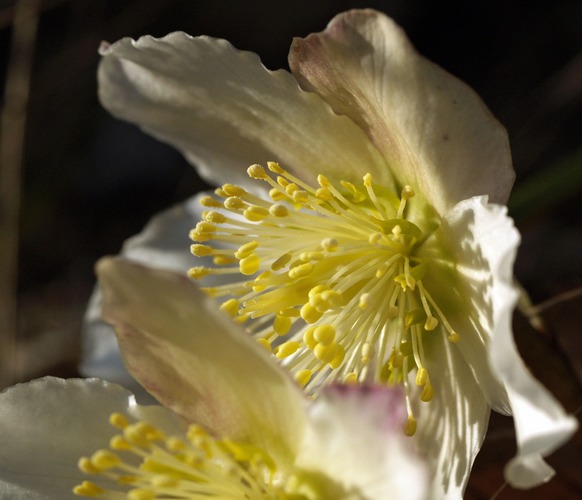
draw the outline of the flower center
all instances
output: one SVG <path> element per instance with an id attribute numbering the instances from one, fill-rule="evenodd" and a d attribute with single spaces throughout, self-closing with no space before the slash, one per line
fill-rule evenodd
<path id="1" fill-rule="evenodd" d="M 198 257 L 211 256 L 216 267 L 193 267 L 188 276 L 198 280 L 210 275 L 219 275 L 223 284 L 205 288 L 206 293 L 223 299 L 221 307 L 239 322 L 247 322 L 247 328 L 260 343 L 282 361 L 309 394 L 329 381 L 360 382 L 370 378 L 389 384 L 402 384 L 405 390 L 409 416 L 405 434 L 414 435 L 416 424 L 410 401 L 409 375 L 413 374 L 423 402 L 431 401 L 434 392 L 425 363 L 425 335 L 445 334 L 451 343 L 461 340 L 423 283 L 435 254 L 425 250 L 433 244 L 431 236 L 437 226 L 422 210 L 411 210 L 410 205 L 415 194 L 411 186 L 404 186 L 399 197 L 388 188 L 374 184 L 371 174 L 365 175 L 360 186 L 343 180 L 337 186 L 320 174 L 317 188 L 303 182 L 272 161 L 267 166 L 278 177 L 272 178 L 261 165 L 253 165 L 247 170 L 250 177 L 270 184 L 269 199 L 263 199 L 229 183 L 214 191 L 223 201 L 210 196 L 201 199 L 201 204 L 209 209 L 189 236 L 196 242 L 190 249 Z M 241 282 L 240 274 L 251 277 Z M 202 243 L 215 241 L 214 247 Z"/>
<path id="2" fill-rule="evenodd" d="M 288 492 L 290 486 L 282 484 L 276 464 L 270 456 L 255 446 L 224 440 L 216 440 L 198 425 L 190 425 L 184 437 L 166 436 L 161 430 L 146 422 L 130 423 L 125 416 L 115 413 L 110 416 L 110 424 L 122 431 L 110 440 L 109 449 L 98 450 L 90 458 L 84 457 L 79 460 L 79 468 L 83 473 L 99 476 L 105 486 L 99 486 L 95 482 L 85 481 L 72 490 L 78 495 L 108 499 L 152 500 L 158 498 L 212 498 L 237 499 L 292 498 L 298 500 L 305 497 Z"/>

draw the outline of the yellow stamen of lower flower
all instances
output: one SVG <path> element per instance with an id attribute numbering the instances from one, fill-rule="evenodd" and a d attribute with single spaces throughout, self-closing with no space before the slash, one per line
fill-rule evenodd
<path id="1" fill-rule="evenodd" d="M 95 481 L 84 481 L 73 489 L 75 494 L 103 499 L 121 499 L 146 500 L 158 498 L 284 498 L 284 479 L 270 455 L 252 445 L 213 438 L 201 426 L 191 425 L 184 436 L 166 436 L 162 431 L 149 423 L 142 422 L 130 423 L 124 415 L 112 414 L 109 422 L 122 431 L 123 435 L 114 436 L 110 442 L 111 449 L 98 450 L 89 458 L 84 457 L 79 460 L 79 468 L 83 473 L 95 476 Z M 121 450 L 116 446 L 122 441 Z"/>
<path id="2" fill-rule="evenodd" d="M 401 384 L 405 387 L 410 419 L 405 432 L 411 434 L 416 427 L 408 387 L 408 377 L 422 390 L 419 399 L 426 402 L 432 399 L 434 391 L 425 361 L 433 352 L 431 337 L 442 334 L 453 344 L 461 339 L 425 285 L 433 258 L 442 266 L 439 243 L 431 235 L 440 222 L 427 205 L 410 208 L 416 202 L 413 188 L 405 184 L 398 195 L 387 187 L 375 184 L 372 174 L 366 174 L 360 183 L 344 181 L 335 183 L 321 174 L 316 178 L 319 186 L 306 183 L 273 162 L 268 162 L 268 170 L 257 164 L 248 168 L 249 177 L 268 184 L 270 198 L 261 198 L 235 186 L 225 184 L 215 192 L 225 201 L 204 199 L 204 205 L 212 208 L 191 233 L 192 240 L 203 243 L 191 246 L 194 255 L 230 259 L 224 266 L 191 268 L 189 275 L 196 280 L 212 274 L 234 275 L 230 281 L 206 290 L 211 296 L 229 299 L 222 306 L 230 315 L 247 322 L 249 332 L 289 368 L 300 385 L 311 395 L 323 384 L 336 380 L 353 382 L 371 379 L 389 384 Z M 212 242 L 220 243 L 220 248 L 213 249 Z M 240 274 L 249 278 L 240 282 Z"/>

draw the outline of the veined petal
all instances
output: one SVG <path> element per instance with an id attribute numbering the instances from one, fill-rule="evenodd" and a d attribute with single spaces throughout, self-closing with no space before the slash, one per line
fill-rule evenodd
<path id="1" fill-rule="evenodd" d="M 471 369 L 459 351 L 443 335 L 433 335 L 432 331 L 425 341 L 426 353 L 430 352 L 426 364 L 434 391 L 434 396 L 429 403 L 421 402 L 416 394 L 412 398 L 418 418 L 417 434 L 413 437 L 419 454 L 423 454 L 427 460 L 432 480 L 430 485 L 431 499 L 438 500 L 442 499 L 455 500 L 462 498 L 474 460 L 483 442 L 489 420 L 490 408 Z M 418 387 L 418 393 L 423 389 Z"/>
<path id="2" fill-rule="evenodd" d="M 156 399 L 189 421 L 198 423 L 217 435 L 255 444 L 285 462 L 291 460 L 304 424 L 303 395 L 283 370 L 275 365 L 264 350 L 227 319 L 187 278 L 165 271 L 151 269 L 122 259 L 108 258 L 98 262 L 97 271 L 104 293 L 104 318 L 115 326 L 123 358 L 129 371 Z"/>
<path id="3" fill-rule="evenodd" d="M 512 265 L 501 268 L 498 263 L 505 258 L 510 259 L 511 265 L 519 243 L 519 235 L 504 206 L 488 203 L 487 197 L 473 197 L 458 204 L 443 217 L 442 224 L 435 236 L 449 254 L 449 260 L 455 263 L 455 270 L 450 269 L 448 263 L 431 262 L 431 271 L 427 278 L 427 288 L 439 290 L 439 302 L 446 316 L 461 336 L 461 341 L 452 346 L 461 352 L 487 400 L 494 410 L 506 414 L 511 414 L 510 404 L 503 384 L 495 370 L 490 364 L 487 355 L 494 334 L 512 337 L 511 324 L 497 324 L 495 317 L 501 314 L 501 308 L 510 318 L 516 304 L 503 295 L 506 288 L 511 286 L 513 278 Z"/>
<path id="4" fill-rule="evenodd" d="M 255 54 L 236 50 L 227 41 L 204 36 L 193 38 L 179 31 L 158 39 L 147 36 L 135 41 L 126 37 L 112 45 L 104 45 L 100 51 L 103 57 L 99 70 L 99 95 L 104 106 L 117 117 L 138 124 L 147 132 L 181 150 L 200 170 L 201 175 L 212 182 L 227 181 L 247 185 L 246 168 L 251 164 L 273 160 L 280 162 L 308 179 L 318 173 L 336 174 L 352 172 L 356 180 L 371 169 L 384 171 L 383 182 L 391 182 L 391 175 L 383 168 L 384 161 L 362 130 L 349 119 L 335 115 L 327 104 L 317 96 L 301 90 L 292 75 L 282 70 L 273 72 L 266 69 Z"/>
<path id="5" fill-rule="evenodd" d="M 297 461 L 298 467 L 310 472 L 318 472 L 337 481 L 357 499 L 403 498 L 418 499 L 428 498 L 428 472 L 422 454 L 416 455 L 402 430 L 407 417 L 403 396 L 399 390 L 376 386 L 329 386 L 308 408 L 309 423 Z"/>
<path id="6" fill-rule="evenodd" d="M 482 341 L 487 349 L 488 356 L 483 356 L 467 334 L 457 345 L 474 371 L 482 389 L 495 409 L 503 411 L 505 406 L 502 399 L 496 398 L 490 372 L 502 383 L 507 394 L 508 408 L 514 418 L 517 436 L 518 454 L 507 466 L 506 475 L 508 482 L 515 487 L 528 488 L 549 480 L 554 471 L 542 461 L 541 457 L 549 454 L 566 441 L 578 427 L 575 419 L 566 415 L 560 405 L 539 382 L 534 379 L 523 363 L 516 349 L 511 330 L 512 314 L 520 294 L 513 283 L 512 269 L 519 241 L 519 235 L 506 215 L 506 208 L 498 205 L 488 204 L 485 197 L 476 197 L 458 204 L 446 217 L 442 228 L 448 235 L 449 241 L 458 241 L 458 247 L 455 253 L 458 269 L 467 285 L 465 292 L 468 301 L 479 311 L 479 315 L 474 317 L 475 331 L 482 332 Z M 485 359 L 491 368 L 483 364 Z"/>
<path id="7" fill-rule="evenodd" d="M 422 193 L 441 214 L 456 203 L 473 195 L 489 194 L 491 201 L 505 203 L 514 179 L 506 131 L 492 116 L 478 96 L 467 86 L 417 53 L 401 29 L 390 18 L 372 10 L 355 10 L 336 16 L 324 31 L 293 42 L 290 54 L 290 68 L 304 89 L 316 92 L 328 102 L 337 113 L 349 116 L 366 131 L 388 162 L 399 182 L 412 185 L 416 192 Z"/>
<path id="8" fill-rule="evenodd" d="M 167 432 L 180 433 L 185 429 L 181 420 L 167 409 L 156 406 L 141 406 L 136 404 L 133 395 L 118 385 L 95 379 L 82 380 L 78 379 L 62 380 L 51 376 L 28 383 L 14 386 L 0 394 L 0 432 L 2 439 L 0 450 L 0 497 L 13 500 L 75 499 L 71 489 L 84 478 L 77 466 L 78 459 L 84 455 L 91 455 L 95 450 L 103 447 L 115 432 L 107 421 L 112 412 L 122 412 L 139 420 L 146 420 Z"/>
<path id="9" fill-rule="evenodd" d="M 183 203 L 170 208 L 154 216 L 141 232 L 125 241 L 121 254 L 129 259 L 140 262 L 152 267 L 185 273 L 192 264 L 193 256 L 189 250 L 190 242 L 188 235 L 193 221 L 200 217 L 202 212 L 199 200 L 202 195 L 196 195 Z M 83 357 L 79 369 L 84 376 L 97 377 L 119 383 L 129 389 L 141 399 L 144 393 L 143 389 L 128 373 L 121 359 L 113 328 L 102 320 L 102 294 L 98 284 L 92 295 L 84 318 L 83 331 Z"/>

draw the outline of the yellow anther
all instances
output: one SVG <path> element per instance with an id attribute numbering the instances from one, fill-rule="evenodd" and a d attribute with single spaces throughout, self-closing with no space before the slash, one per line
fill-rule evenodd
<path id="1" fill-rule="evenodd" d="M 391 231 L 396 240 L 399 240 L 402 233 L 402 229 L 400 225 L 398 225 L 398 224 L 394 226 Z"/>
<path id="2" fill-rule="evenodd" d="M 345 358 L 345 351 L 344 347 L 340 344 L 337 344 L 336 354 L 332 361 L 329 364 L 332 369 L 338 369 L 342 364 Z"/>
<path id="3" fill-rule="evenodd" d="M 327 177 L 321 174 L 317 176 L 317 181 L 322 188 L 330 188 L 331 186 L 331 184 Z"/>
<path id="4" fill-rule="evenodd" d="M 239 263 L 239 267 L 241 274 L 246 275 L 250 275 L 254 274 L 259 270 L 260 264 L 260 258 L 256 254 L 252 254 L 242 259 L 241 259 Z"/>
<path id="5" fill-rule="evenodd" d="M 238 300 L 233 298 L 231 298 L 221 304 L 219 308 L 222 311 L 228 314 L 232 317 L 234 318 L 238 313 L 240 308 L 240 304 Z"/>
<path id="6" fill-rule="evenodd" d="M 244 243 L 246 244 L 240 246 L 234 255 L 239 260 L 247 257 L 253 253 L 258 247 L 259 246 L 259 242 L 255 241 L 251 241 L 247 243 Z"/>
<path id="7" fill-rule="evenodd" d="M 293 201 L 296 203 L 303 204 L 308 202 L 309 200 L 309 196 L 307 192 L 308 191 L 301 190 L 297 190 L 293 192 L 292 197 Z"/>
<path id="8" fill-rule="evenodd" d="M 120 435 L 116 435 L 111 438 L 109 443 L 109 447 L 114 450 L 130 450 L 132 449 L 132 445 L 128 442 L 127 442 L 123 436 Z"/>
<path id="9" fill-rule="evenodd" d="M 310 263 L 305 263 L 294 267 L 288 271 L 288 276 L 292 279 L 296 279 L 307 276 L 313 269 L 313 265 Z"/>
<path id="10" fill-rule="evenodd" d="M 203 278 L 212 272 L 209 269 L 202 266 L 197 266 L 189 269 L 187 273 L 190 278 L 198 280 Z"/>
<path id="11" fill-rule="evenodd" d="M 129 422 L 126 417 L 122 414 L 118 413 L 112 413 L 109 418 L 109 424 L 117 428 L 122 429 L 128 426 Z"/>
<path id="12" fill-rule="evenodd" d="M 104 489 L 89 481 L 85 481 L 80 485 L 76 486 L 73 490 L 74 494 L 81 496 L 96 497 L 104 493 L 105 491 Z"/>
<path id="13" fill-rule="evenodd" d="M 90 474 L 95 474 L 100 473 L 102 469 L 97 467 L 92 463 L 90 459 L 86 457 L 83 457 L 79 459 L 78 463 L 78 467 L 83 473 Z"/>
<path id="14" fill-rule="evenodd" d="M 435 329 L 438 325 L 438 319 L 432 316 L 428 316 L 426 320 L 424 327 L 425 331 L 431 331 Z"/>
<path id="15" fill-rule="evenodd" d="M 271 205 L 270 209 L 269 207 L 269 212 L 272 216 L 277 217 L 285 217 L 289 215 L 289 211 L 287 207 L 281 204 L 276 203 L 276 204 Z"/>
<path id="16" fill-rule="evenodd" d="M 315 326 L 311 326 L 306 329 L 303 335 L 303 341 L 306 346 L 310 349 L 313 350 L 318 343 L 314 336 L 315 329 L 316 331 L 317 326 L 313 325 Z"/>
<path id="17" fill-rule="evenodd" d="M 156 494 L 150 490 L 138 489 L 133 489 L 128 492 L 127 495 L 128 500 L 155 500 Z"/>
<path id="18" fill-rule="evenodd" d="M 357 383 L 358 379 L 358 374 L 354 372 L 349 372 L 351 373 L 346 374 L 343 379 L 343 383 L 348 384 L 353 384 Z"/>
<path id="19" fill-rule="evenodd" d="M 213 251 L 214 250 L 210 247 L 205 245 L 197 244 L 193 244 L 190 248 L 192 254 L 198 257 L 201 257 L 210 255 Z"/>
<path id="20" fill-rule="evenodd" d="M 367 187 L 371 187 L 372 185 L 372 177 L 370 173 L 368 173 L 363 176 L 364 185 Z"/>
<path id="21" fill-rule="evenodd" d="M 241 197 L 245 195 L 246 193 L 245 189 L 236 185 L 227 183 L 222 186 L 223 191 L 225 192 L 227 196 L 231 197 L 235 196 L 237 197 Z"/>
<path id="22" fill-rule="evenodd" d="M 310 380 L 313 374 L 312 370 L 306 369 L 297 372 L 294 377 L 296 381 L 301 387 L 305 387 Z"/>
<path id="23" fill-rule="evenodd" d="M 287 196 L 278 189 L 277 188 L 273 188 L 269 190 L 269 196 L 272 200 L 276 202 L 286 200 Z"/>
<path id="24" fill-rule="evenodd" d="M 333 252 L 337 250 L 339 246 L 339 245 L 338 241 L 334 238 L 326 238 L 321 241 L 321 245 L 324 250 L 328 252 Z"/>
<path id="25" fill-rule="evenodd" d="M 295 353 L 301 346 L 300 342 L 294 341 L 289 341 L 282 344 L 274 349 L 274 353 L 278 359 L 282 359 L 287 357 Z"/>
<path id="26" fill-rule="evenodd" d="M 116 454 L 108 450 L 99 450 L 92 455 L 90 460 L 92 465 L 96 468 L 100 470 L 106 470 L 115 467 L 121 463 L 120 457 Z"/>
<path id="27" fill-rule="evenodd" d="M 337 353 L 338 345 L 334 343 L 326 345 L 320 343 L 315 346 L 313 350 L 314 355 L 315 353 L 316 358 L 325 363 L 331 363 L 335 358 Z"/>
<path id="28" fill-rule="evenodd" d="M 258 338 L 257 341 L 266 351 L 270 353 L 272 352 L 271 348 L 271 344 L 264 338 Z"/>
<path id="29" fill-rule="evenodd" d="M 315 193 L 316 198 L 324 202 L 328 202 L 332 200 L 333 199 L 333 195 L 329 189 L 325 187 L 323 187 L 316 190 L 316 195 Z"/>
<path id="30" fill-rule="evenodd" d="M 257 179 L 266 179 L 269 177 L 268 176 L 265 170 L 262 166 L 258 164 L 255 164 L 250 166 L 247 170 L 247 174 L 252 178 Z"/>
<path id="31" fill-rule="evenodd" d="M 223 205 L 220 202 L 211 196 L 203 196 L 199 201 L 200 205 L 206 207 L 220 207 Z"/>
<path id="32" fill-rule="evenodd" d="M 323 313 L 319 311 L 309 303 L 305 303 L 302 307 L 300 311 L 300 316 L 306 323 L 310 324 L 314 323 L 320 319 Z"/>
<path id="33" fill-rule="evenodd" d="M 278 271 L 284 268 L 291 260 L 293 256 L 291 253 L 287 253 L 282 255 L 274 261 L 271 265 L 271 269 L 274 271 Z"/>
<path id="34" fill-rule="evenodd" d="M 337 309 L 343 305 L 343 300 L 342 295 L 334 290 L 328 290 L 330 291 L 325 291 L 321 293 L 322 298 L 324 299 L 327 304 L 327 309 Z"/>
<path id="35" fill-rule="evenodd" d="M 285 177 L 279 176 L 277 178 L 277 182 L 281 187 L 286 188 L 290 183 Z"/>
<path id="36" fill-rule="evenodd" d="M 225 223 L 227 219 L 225 215 L 221 213 L 214 211 L 208 211 L 204 213 L 204 218 L 206 222 L 217 224 Z"/>
<path id="37" fill-rule="evenodd" d="M 410 437 L 414 435 L 416 433 L 417 423 L 414 417 L 415 416 L 410 415 L 409 416 L 405 425 L 405 427 L 404 431 L 405 435 Z"/>
<path id="38" fill-rule="evenodd" d="M 269 161 L 268 160 L 267 165 L 269 170 L 277 174 L 284 175 L 287 173 L 277 162 Z"/>
<path id="39" fill-rule="evenodd" d="M 272 273 L 270 271 L 266 271 L 258 275 L 252 283 L 252 288 L 255 293 L 258 293 L 263 291 L 268 287 L 265 285 L 260 283 L 260 281 L 265 280 L 270 277 Z"/>
<path id="40" fill-rule="evenodd" d="M 256 205 L 252 205 L 244 210 L 243 215 L 247 220 L 254 222 L 258 222 L 263 220 L 268 217 L 270 213 L 268 209 Z"/>
<path id="41" fill-rule="evenodd" d="M 449 341 L 453 343 L 456 343 L 460 341 L 461 340 L 461 336 L 457 333 L 453 331 L 449 334 L 448 339 Z"/>
<path id="42" fill-rule="evenodd" d="M 276 315 L 276 316 L 273 322 L 273 328 L 278 335 L 282 336 L 287 334 L 291 328 L 292 324 L 292 319 L 287 316 Z"/>
<path id="43" fill-rule="evenodd" d="M 282 316 L 293 317 L 299 317 L 299 310 L 295 308 L 288 308 L 281 310 L 278 314 Z"/>
<path id="44" fill-rule="evenodd" d="M 335 329 L 332 325 L 328 324 L 324 324 L 316 327 L 313 335 L 315 340 L 319 343 L 323 345 L 330 345 L 335 339 L 336 333 Z"/>
<path id="45" fill-rule="evenodd" d="M 424 402 L 430 402 L 432 399 L 434 395 L 434 389 L 430 381 L 427 381 L 425 385 L 421 394 L 420 399 Z"/>
<path id="46" fill-rule="evenodd" d="M 246 203 L 239 197 L 233 196 L 226 198 L 223 203 L 224 207 L 229 210 L 236 211 L 244 209 L 246 207 Z"/>
<path id="47" fill-rule="evenodd" d="M 418 369 L 416 377 L 416 381 L 415 381 L 417 386 L 424 386 L 426 383 L 428 379 L 428 374 L 427 370 L 423 367 L 423 368 Z"/>
<path id="48" fill-rule="evenodd" d="M 414 191 L 410 185 L 405 185 L 402 190 L 401 197 L 402 199 L 407 200 L 415 196 L 415 192 Z"/>
<path id="49" fill-rule="evenodd" d="M 293 197 L 296 192 L 300 191 L 300 188 L 294 183 L 290 183 L 286 185 L 285 190 L 287 194 L 288 195 L 292 197 Z"/>

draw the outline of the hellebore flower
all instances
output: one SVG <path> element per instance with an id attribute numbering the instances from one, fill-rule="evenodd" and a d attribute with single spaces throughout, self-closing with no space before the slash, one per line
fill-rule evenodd
<path id="1" fill-rule="evenodd" d="M 140 125 L 145 131 L 180 149 L 206 179 L 222 184 L 214 196 L 203 197 L 204 218 L 191 233 L 194 255 L 213 258 L 214 266 L 196 266 L 189 271 L 237 322 L 245 322 L 250 333 L 288 368 L 308 393 L 316 394 L 331 381 L 374 382 L 402 386 L 408 414 L 405 432 L 432 463 L 434 497 L 458 497 L 464 488 L 472 462 L 482 442 L 491 409 L 514 416 L 518 443 L 518 454 L 505 469 L 508 482 L 526 489 L 549 479 L 553 472 L 541 459 L 570 437 L 577 424 L 530 375 L 517 353 L 512 337 L 511 318 L 518 296 L 511 271 L 520 237 L 504 207 L 514 179 L 506 133 L 471 89 L 416 53 L 401 29 L 390 18 L 371 10 L 345 12 L 332 20 L 324 32 L 293 41 L 289 58 L 291 72 L 266 70 L 254 54 L 237 51 L 227 41 L 175 33 L 160 39 L 145 37 L 103 46 L 99 76 L 101 101 L 114 115 Z M 208 277 L 220 278 L 221 284 L 205 284 Z"/>
<path id="2" fill-rule="evenodd" d="M 400 391 L 383 387 L 332 386 L 315 401 L 309 401 L 285 371 L 272 362 L 262 348 L 245 335 L 205 300 L 192 282 L 174 273 L 145 268 L 127 261 L 109 259 L 98 265 L 104 291 L 104 316 L 115 325 L 129 370 L 166 407 L 137 405 L 131 393 L 117 385 L 98 380 L 63 380 L 49 377 L 10 388 L 0 395 L 0 422 L 3 437 L 0 452 L 0 497 L 15 499 L 72 498 L 74 484 L 76 494 L 106 499 L 200 498 L 371 499 L 395 497 L 426 498 L 427 474 L 423 463 L 411 450 L 411 444 L 399 429 L 407 417 Z"/>

